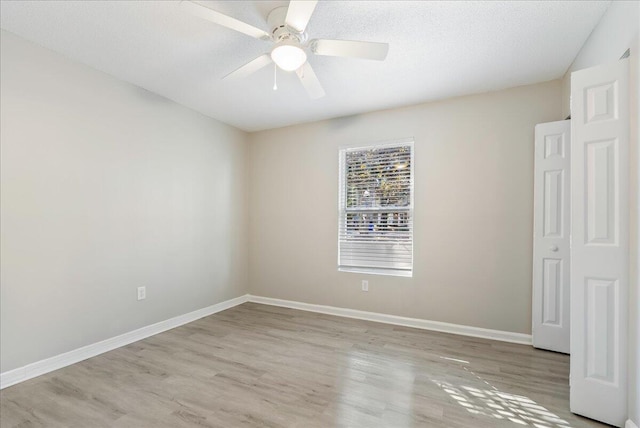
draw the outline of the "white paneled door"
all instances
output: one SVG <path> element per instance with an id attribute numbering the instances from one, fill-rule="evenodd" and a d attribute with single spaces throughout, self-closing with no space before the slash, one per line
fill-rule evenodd
<path id="1" fill-rule="evenodd" d="M 558 352 L 569 353 L 570 343 L 570 280 L 570 155 L 571 147 L 570 120 L 535 125 L 534 227 L 533 294 L 532 320 L 533 346 Z"/>
<path id="2" fill-rule="evenodd" d="M 628 59 L 614 63 L 574 72 L 571 76 L 572 117 L 571 204 L 572 235 L 571 264 L 571 371 L 570 404 L 573 412 L 617 426 L 623 426 L 627 411 L 627 317 L 629 274 L 629 93 Z"/>

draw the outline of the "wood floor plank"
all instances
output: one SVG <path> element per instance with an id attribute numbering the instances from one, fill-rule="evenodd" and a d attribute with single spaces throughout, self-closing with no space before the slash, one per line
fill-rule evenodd
<path id="1" fill-rule="evenodd" d="M 568 394 L 569 357 L 565 355 L 538 350 L 532 347 L 383 324 L 251 303 L 247 303 L 0 391 L 0 426 L 4 427 L 306 427 L 486 427 L 521 426 L 555 428 L 605 426 L 569 413 Z"/>

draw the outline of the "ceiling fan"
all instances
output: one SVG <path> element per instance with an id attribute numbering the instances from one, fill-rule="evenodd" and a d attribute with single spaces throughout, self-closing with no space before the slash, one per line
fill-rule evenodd
<path id="1" fill-rule="evenodd" d="M 307 51 L 317 55 L 350 57 L 384 61 L 387 56 L 389 45 L 385 43 L 358 41 L 318 39 L 309 40 L 305 30 L 318 1 L 306 0 L 291 0 L 288 7 L 279 7 L 272 10 L 267 17 L 267 23 L 272 31 L 268 32 L 209 8 L 192 0 L 182 0 L 181 5 L 191 13 L 197 16 L 258 39 L 272 41 L 274 44 L 270 52 L 256 58 L 227 75 L 223 79 L 233 79 L 245 77 L 272 63 L 284 71 L 295 71 L 306 91 L 313 100 L 324 96 L 325 92 L 307 59 Z"/>

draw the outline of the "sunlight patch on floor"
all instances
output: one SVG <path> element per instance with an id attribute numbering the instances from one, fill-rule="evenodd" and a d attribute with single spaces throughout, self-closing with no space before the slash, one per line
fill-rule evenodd
<path id="1" fill-rule="evenodd" d="M 434 380 L 433 382 L 441 388 L 461 406 L 474 415 L 489 417 L 502 420 L 507 420 L 519 425 L 540 428 L 566 428 L 571 427 L 569 423 L 528 397 L 509 393 L 503 392 L 465 366 L 464 369 L 488 387 L 456 386 L 449 383 Z"/>

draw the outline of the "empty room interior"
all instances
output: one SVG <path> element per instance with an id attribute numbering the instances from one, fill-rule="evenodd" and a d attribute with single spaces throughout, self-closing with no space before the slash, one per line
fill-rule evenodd
<path id="1" fill-rule="evenodd" d="M 611 426 L 640 427 L 640 183 L 639 112 L 640 1 L 594 1 L 24 1 L 0 0 L 0 427 L 516 427 L 557 428 Z"/>

